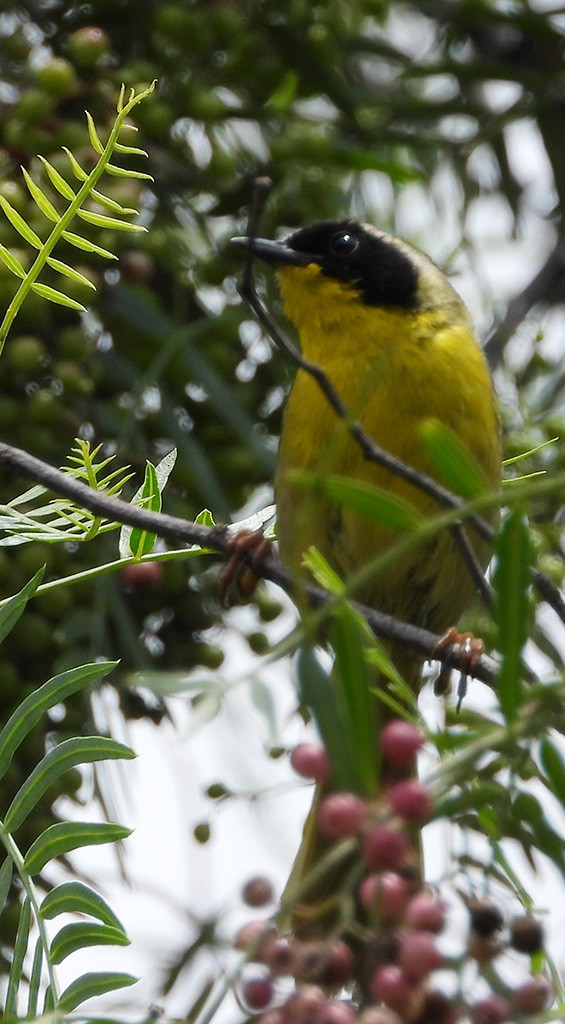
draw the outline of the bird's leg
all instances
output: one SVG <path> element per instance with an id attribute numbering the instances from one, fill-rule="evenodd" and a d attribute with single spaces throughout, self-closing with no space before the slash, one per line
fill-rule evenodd
<path id="1" fill-rule="evenodd" d="M 222 600 L 225 601 L 227 590 L 234 581 L 242 597 L 247 598 L 251 597 L 257 585 L 258 577 L 254 570 L 271 551 L 271 542 L 264 537 L 262 533 L 249 530 L 241 530 L 228 541 L 229 558 L 221 574 L 222 592 Z"/>
<path id="2" fill-rule="evenodd" d="M 480 638 L 476 638 L 471 632 L 461 632 L 455 627 L 450 627 L 437 643 L 434 649 L 433 658 L 440 656 L 449 647 L 455 646 L 459 647 L 459 656 L 461 660 L 461 675 L 458 689 L 459 705 L 465 694 L 468 674 L 472 674 L 481 656 L 484 652 L 484 643 Z M 445 662 L 435 683 L 434 688 L 435 695 L 445 695 L 449 686 L 451 667 L 448 658 Z"/>

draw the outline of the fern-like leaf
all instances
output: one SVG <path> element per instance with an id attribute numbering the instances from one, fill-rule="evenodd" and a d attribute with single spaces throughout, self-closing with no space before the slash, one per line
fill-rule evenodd
<path id="1" fill-rule="evenodd" d="M 145 231 L 144 227 L 121 218 L 137 214 L 135 210 L 122 207 L 96 189 L 97 184 L 104 173 L 114 176 L 138 179 L 150 179 L 150 175 L 137 170 L 120 167 L 110 160 L 114 153 L 140 156 L 144 151 L 120 142 L 119 136 L 122 131 L 135 130 L 126 120 L 132 109 L 154 91 L 155 83 L 136 95 L 132 89 L 127 102 L 123 86 L 117 102 L 117 115 L 106 144 L 102 143 L 91 115 L 86 111 L 86 116 L 90 142 L 99 158 L 89 174 L 69 150 L 64 147 L 72 172 L 81 185 L 76 192 L 46 158 L 40 157 L 48 179 L 59 198 L 68 204 L 61 214 L 49 197 L 25 169 L 23 173 L 26 185 L 38 209 L 52 227 L 44 242 L 5 197 L 0 195 L 0 208 L 18 236 L 38 253 L 27 272 L 17 258 L 4 246 L 0 246 L 0 258 L 11 273 L 20 280 L 20 284 L 7 310 L 0 327 L 0 354 L 4 345 L 7 334 L 27 294 L 32 290 L 49 301 L 80 311 L 85 307 L 61 291 L 37 280 L 47 264 L 65 277 L 78 280 L 71 268 L 53 259 L 52 252 L 61 239 L 82 250 L 107 258 L 116 258 L 114 254 L 69 229 L 72 222 L 78 217 L 95 227 L 134 232 Z M 92 198 L 118 216 L 111 217 L 87 210 L 84 203 Z"/>

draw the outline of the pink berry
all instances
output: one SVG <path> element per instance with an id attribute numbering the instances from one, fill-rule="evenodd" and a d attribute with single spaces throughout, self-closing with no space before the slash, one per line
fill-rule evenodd
<path id="1" fill-rule="evenodd" d="M 512 1004 L 519 1012 L 527 1014 L 535 1014 L 543 1012 L 548 1006 L 551 1001 L 553 993 L 552 986 L 548 979 L 540 975 L 535 975 L 516 989 L 512 994 Z"/>
<path id="2" fill-rule="evenodd" d="M 382 825 L 376 825 L 365 836 L 363 842 L 363 856 L 371 868 L 378 870 L 394 870 L 399 868 L 405 860 L 410 848 L 408 840 L 404 834 L 388 826 Z"/>
<path id="3" fill-rule="evenodd" d="M 323 745 L 315 743 L 301 743 L 291 752 L 290 762 L 294 770 L 302 777 L 313 780 L 319 783 L 324 783 L 329 779 L 331 772 L 331 765 L 326 751 Z"/>
<path id="4" fill-rule="evenodd" d="M 502 1024 L 509 1019 L 510 1009 L 510 1005 L 507 1000 L 495 994 L 491 995 L 479 1001 L 471 1007 L 469 1013 L 472 1024 Z"/>
<path id="5" fill-rule="evenodd" d="M 400 719 L 395 719 L 383 727 L 380 736 L 380 748 L 384 758 L 392 765 L 402 768 L 409 769 L 415 766 L 417 753 L 426 740 L 420 729 L 412 724 Z"/>
<path id="6" fill-rule="evenodd" d="M 436 946 L 434 933 L 426 931 L 415 931 L 407 934 L 401 941 L 398 959 L 399 964 L 407 977 L 413 980 L 420 980 L 431 972 L 440 968 L 445 965 L 445 959 Z"/>
<path id="7" fill-rule="evenodd" d="M 261 935 L 266 934 L 268 929 L 268 922 L 257 920 L 247 922 L 241 926 L 236 935 L 234 941 L 234 947 L 239 950 L 247 949 L 255 944 L 259 942 Z"/>
<path id="8" fill-rule="evenodd" d="M 328 1000 L 317 1007 L 314 1017 L 314 1024 L 354 1024 L 357 1015 L 352 1005 L 342 1000 Z"/>
<path id="9" fill-rule="evenodd" d="M 274 897 L 273 888 L 271 882 L 266 877 L 258 876 L 249 880 L 244 886 L 242 893 L 242 899 L 249 907 L 260 907 L 272 902 Z"/>
<path id="10" fill-rule="evenodd" d="M 446 903 L 428 893 L 419 893 L 409 902 L 404 915 L 404 920 L 407 926 L 415 930 L 425 930 L 436 933 L 441 931 L 445 922 Z"/>
<path id="11" fill-rule="evenodd" d="M 293 949 L 293 943 L 287 938 L 274 932 L 267 935 L 260 945 L 257 956 L 258 960 L 270 968 L 271 972 L 275 975 L 285 975 L 290 973 L 294 950 Z"/>
<path id="12" fill-rule="evenodd" d="M 281 1008 L 285 1020 L 293 1024 L 311 1024 L 315 1013 L 317 1009 L 326 999 L 324 992 L 321 988 L 315 985 L 306 985 L 299 988 L 290 996 Z"/>
<path id="13" fill-rule="evenodd" d="M 378 969 L 372 979 L 370 988 L 372 997 L 378 1002 L 382 1002 L 395 1011 L 403 1015 L 410 1005 L 414 996 L 414 989 L 399 966 L 394 964 L 388 964 Z"/>
<path id="14" fill-rule="evenodd" d="M 328 952 L 328 960 L 326 970 L 324 976 L 324 984 L 332 985 L 337 987 L 342 985 L 350 979 L 355 963 L 355 957 L 350 947 L 344 942 L 340 940 L 336 940 L 330 944 Z"/>
<path id="15" fill-rule="evenodd" d="M 320 831 L 326 838 L 334 840 L 358 835 L 364 821 L 366 813 L 366 805 L 362 799 L 351 793 L 334 793 L 326 797 L 319 806 L 317 819 Z"/>
<path id="16" fill-rule="evenodd" d="M 250 978 L 243 982 L 242 992 L 245 1003 L 251 1010 L 261 1010 L 266 1008 L 272 1000 L 273 996 L 273 984 L 268 976 L 263 978 Z"/>
<path id="17" fill-rule="evenodd" d="M 388 792 L 388 800 L 395 814 L 412 824 L 421 825 L 428 821 L 432 810 L 432 801 L 428 790 L 416 780 L 408 779 L 395 784 Z"/>
<path id="18" fill-rule="evenodd" d="M 369 874 L 362 880 L 359 890 L 359 898 L 361 905 L 368 913 L 372 913 L 385 922 L 399 917 L 406 903 L 408 888 L 407 881 L 400 875 L 395 872 L 388 871 L 380 874 Z"/>

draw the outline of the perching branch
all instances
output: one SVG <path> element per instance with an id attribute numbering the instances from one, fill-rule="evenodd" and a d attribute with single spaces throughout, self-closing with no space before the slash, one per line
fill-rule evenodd
<path id="1" fill-rule="evenodd" d="M 92 489 L 76 479 L 22 450 L 0 442 L 0 463 L 44 486 L 103 518 L 152 532 L 165 539 L 190 545 L 195 545 L 228 557 L 231 553 L 231 534 L 228 525 L 207 527 L 162 513 L 153 512 Z M 438 660 L 456 670 L 470 674 L 464 653 L 457 644 L 448 646 L 436 657 L 435 651 L 440 637 L 430 632 L 355 602 L 356 607 L 377 637 L 403 645 L 424 659 Z M 249 565 L 257 576 L 275 583 L 292 596 L 296 588 L 291 574 L 278 559 L 269 555 L 258 564 L 243 558 L 243 563 Z M 471 674 L 493 688 L 498 664 L 491 658 L 482 654 Z M 311 583 L 300 586 L 314 609 L 328 606 L 336 599 L 322 588 Z"/>

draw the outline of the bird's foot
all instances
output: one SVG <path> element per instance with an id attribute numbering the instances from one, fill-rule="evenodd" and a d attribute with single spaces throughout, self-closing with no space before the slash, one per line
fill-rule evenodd
<path id="1" fill-rule="evenodd" d="M 483 641 L 469 632 L 461 632 L 455 627 L 450 627 L 437 643 L 433 652 L 433 658 L 440 657 L 448 647 L 457 647 L 461 674 L 458 689 L 458 709 L 466 692 L 467 680 L 468 675 L 473 673 L 484 651 Z M 448 690 L 452 668 L 448 657 L 444 663 L 434 685 L 434 692 L 438 695 L 444 695 Z"/>
<path id="2" fill-rule="evenodd" d="M 248 530 L 241 530 L 229 539 L 228 546 L 229 558 L 221 574 L 222 596 L 222 603 L 225 603 L 228 589 L 234 582 L 241 596 L 247 599 L 251 597 L 258 583 L 257 571 L 263 559 L 265 559 L 271 550 L 271 543 L 259 532 Z"/>

